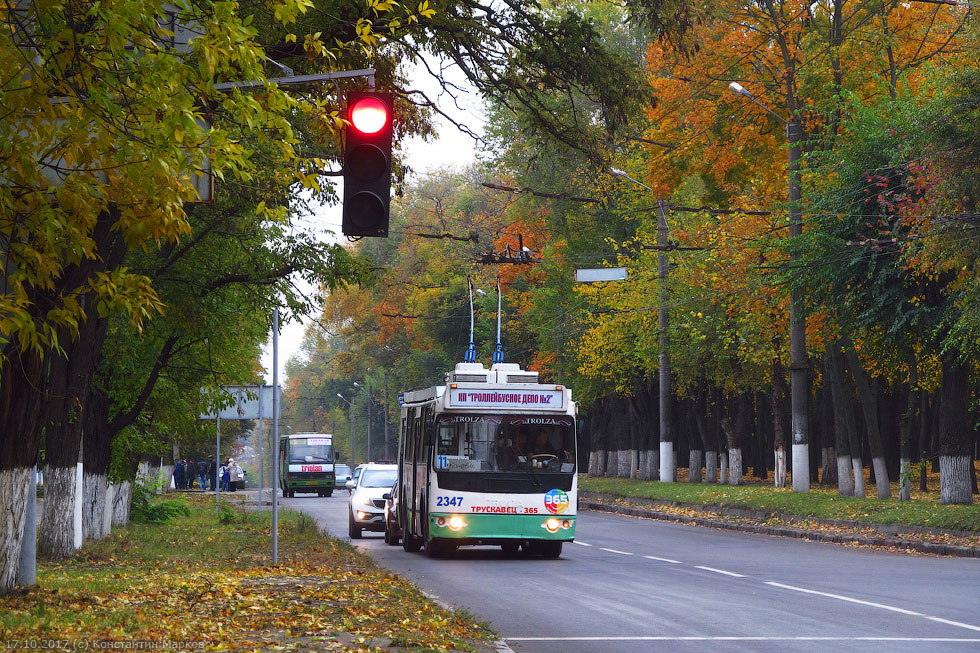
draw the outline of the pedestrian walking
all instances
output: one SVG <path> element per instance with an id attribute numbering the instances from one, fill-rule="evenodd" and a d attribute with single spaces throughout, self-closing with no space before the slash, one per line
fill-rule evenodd
<path id="1" fill-rule="evenodd" d="M 221 468 L 221 489 L 224 491 L 229 491 L 230 473 L 230 469 L 229 464 L 230 459 L 227 459 L 225 463 Z"/>
<path id="2" fill-rule="evenodd" d="M 199 487 L 203 491 L 207 491 L 207 482 L 206 478 L 207 472 L 207 462 L 203 459 L 198 462 L 197 467 L 197 471 Z"/>
<path id="3" fill-rule="evenodd" d="M 194 481 L 196 474 L 196 464 L 193 459 L 189 459 L 185 467 L 185 473 L 186 489 L 193 489 Z"/>
<path id="4" fill-rule="evenodd" d="M 209 455 L 207 469 L 206 473 L 209 480 L 210 490 L 214 492 L 218 479 L 218 467 L 213 455 Z"/>
<path id="5" fill-rule="evenodd" d="M 241 468 L 233 458 L 229 458 L 229 477 L 230 491 L 233 492 L 237 491 L 238 484 L 242 477 L 242 472 Z"/>
<path id="6" fill-rule="evenodd" d="M 183 489 L 183 484 L 184 466 L 180 459 L 176 459 L 175 463 L 173 476 L 175 488 L 179 490 Z"/>

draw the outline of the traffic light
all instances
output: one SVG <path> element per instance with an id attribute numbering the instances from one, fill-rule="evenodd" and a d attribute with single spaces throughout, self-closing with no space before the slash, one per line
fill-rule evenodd
<path id="1" fill-rule="evenodd" d="M 347 119 L 351 125 L 346 127 L 345 158 L 343 169 L 344 185 L 342 232 L 349 236 L 387 236 L 388 231 L 391 173 L 393 94 L 378 92 L 351 92 L 347 99 Z"/>

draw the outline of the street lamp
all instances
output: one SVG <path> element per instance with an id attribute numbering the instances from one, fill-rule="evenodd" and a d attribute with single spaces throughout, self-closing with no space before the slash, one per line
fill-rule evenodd
<path id="1" fill-rule="evenodd" d="M 349 464 L 353 470 L 354 464 L 354 440 L 353 417 L 353 408 L 352 403 L 341 394 L 337 392 L 337 396 L 347 403 L 349 407 L 348 411 L 349 419 L 349 441 L 350 446 L 349 455 Z"/>
<path id="2" fill-rule="evenodd" d="M 807 405 L 809 390 L 807 380 L 806 329 L 803 291 L 794 288 L 790 294 L 790 363 L 792 434 L 792 482 L 794 492 L 809 492 L 810 486 L 809 463 L 809 443 L 807 417 Z M 788 149 L 788 168 L 789 234 L 791 239 L 802 235 L 801 193 L 801 176 L 800 165 L 802 132 L 794 111 L 790 111 L 790 120 L 785 119 L 757 100 L 753 94 L 736 82 L 731 82 L 728 87 L 732 92 L 746 97 L 785 124 Z M 790 262 L 797 260 L 797 255 L 791 251 Z"/>
<path id="3" fill-rule="evenodd" d="M 671 427 L 671 364 L 669 352 L 670 344 L 668 331 L 669 321 L 668 306 L 668 289 L 669 263 L 667 255 L 668 241 L 668 230 L 663 199 L 657 199 L 658 225 L 657 234 L 658 258 L 658 299 L 659 389 L 660 482 L 673 482 L 675 478 L 676 464 L 674 458 L 674 439 Z M 611 172 L 647 189 L 653 191 L 651 187 L 631 177 L 625 172 L 616 168 L 610 168 Z"/>

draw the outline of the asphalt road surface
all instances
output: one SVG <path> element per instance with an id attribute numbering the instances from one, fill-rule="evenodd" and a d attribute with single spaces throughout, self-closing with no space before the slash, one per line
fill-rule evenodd
<path id="1" fill-rule="evenodd" d="M 384 543 L 382 534 L 366 533 L 352 544 L 384 566 L 406 577 L 443 604 L 464 609 L 492 625 L 508 648 L 522 652 L 719 651 L 980 651 L 980 560 L 919 556 L 695 527 L 586 511 L 578 515 L 577 542 L 565 545 L 561 559 L 507 558 L 498 547 L 462 548 L 451 557 L 433 560 Z M 305 495 L 280 500 L 282 505 L 308 513 L 330 534 L 347 541 L 347 492 L 326 499 Z"/>

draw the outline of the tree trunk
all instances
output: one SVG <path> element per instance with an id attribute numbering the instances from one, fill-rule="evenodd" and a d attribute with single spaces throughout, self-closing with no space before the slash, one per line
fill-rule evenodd
<path id="1" fill-rule="evenodd" d="M 956 362 L 944 366 L 938 401 L 937 418 L 937 429 L 940 443 L 939 452 L 940 474 L 940 503 L 967 504 L 972 503 L 970 466 L 972 462 L 972 426 L 969 414 L 970 388 L 968 367 L 962 363 Z"/>
<path id="2" fill-rule="evenodd" d="M 705 483 L 718 483 L 718 456 L 717 451 L 705 451 Z"/>
<path id="3" fill-rule="evenodd" d="M 871 387 L 870 380 L 858 358 L 852 343 L 844 339 L 844 350 L 848 368 L 852 375 L 865 419 L 872 456 L 878 499 L 882 500 L 890 498 L 891 492 L 888 474 L 886 466 L 879 422 L 877 402 Z"/>
<path id="4" fill-rule="evenodd" d="M 615 477 L 618 472 L 618 450 L 611 450 L 607 452 L 606 476 Z"/>
<path id="5" fill-rule="evenodd" d="M 920 458 L 920 491 L 924 492 L 928 491 L 927 474 L 927 469 L 928 453 L 926 448 L 926 444 L 929 440 L 929 431 L 928 426 L 931 422 L 930 401 L 929 393 L 924 390 L 920 391 L 920 405 L 918 446 Z"/>
<path id="6" fill-rule="evenodd" d="M 743 476 L 742 452 L 741 448 L 734 448 L 729 450 L 728 454 L 729 458 L 729 485 L 738 486 L 742 484 Z"/>
<path id="7" fill-rule="evenodd" d="M 35 499 L 27 494 L 29 476 L 37 462 L 41 397 L 40 390 L 43 386 L 42 361 L 36 352 L 20 352 L 8 346 L 7 356 L 0 364 L 0 462 L 0 594 L 8 593 L 14 586 L 17 577 L 27 501 Z"/>
<path id="8" fill-rule="evenodd" d="M 27 502 L 35 499 L 29 496 L 30 478 L 34 468 L 0 469 L 0 596 L 7 593 L 15 586 L 19 564 L 19 560 L 25 522 Z"/>
<path id="9" fill-rule="evenodd" d="M 780 361 L 777 356 L 772 362 L 772 390 L 770 396 L 770 411 L 772 416 L 773 428 L 774 470 L 774 487 L 781 488 L 786 486 L 786 440 L 784 426 L 785 422 L 784 399 L 786 392 L 786 385 Z"/>
<path id="10" fill-rule="evenodd" d="M 852 395 L 850 385 L 844 373 L 840 342 L 829 343 L 825 353 L 825 363 L 826 379 L 830 391 L 833 416 L 836 449 L 838 458 L 838 493 L 842 496 L 855 496 L 857 489 L 857 478 L 854 472 L 852 455 L 852 445 L 857 439 L 857 429 L 854 418 L 855 417 L 851 402 Z M 860 460 L 860 450 L 857 448 L 858 470 L 862 467 Z M 863 474 L 862 472 L 861 495 L 863 497 Z"/>
<path id="11" fill-rule="evenodd" d="M 918 382 L 916 360 L 910 356 L 909 365 L 909 382 L 905 389 L 905 410 L 900 421 L 900 444 L 899 501 L 909 501 L 911 497 L 911 441 L 912 433 L 915 422 L 916 394 Z"/>
<path id="12" fill-rule="evenodd" d="M 696 483 L 700 483 L 702 478 L 702 467 L 701 458 L 702 452 L 698 449 L 691 449 L 689 453 L 689 482 Z"/>
<path id="13" fill-rule="evenodd" d="M 108 427 L 109 417 L 109 396 L 101 390 L 92 390 L 87 403 L 83 423 L 84 432 L 83 441 L 83 466 L 85 473 L 85 490 L 83 494 L 83 533 L 86 539 L 103 539 L 109 535 L 104 514 L 107 509 L 108 472 L 111 459 L 111 441 Z"/>
<path id="14" fill-rule="evenodd" d="M 605 476 L 607 453 L 604 449 L 599 449 L 594 452 L 596 460 L 594 475 L 598 477 Z M 590 476 L 593 475 L 591 471 L 591 465 L 590 468 Z"/>
<path id="15" fill-rule="evenodd" d="M 728 485 L 728 473 L 729 469 L 728 456 L 728 450 L 720 452 L 719 459 L 719 483 L 723 485 Z"/>
<path id="16" fill-rule="evenodd" d="M 71 466 L 59 467 L 45 465 L 43 469 L 44 481 L 44 507 L 38 527 L 38 555 L 52 560 L 65 559 L 76 552 L 74 531 L 75 493 L 77 463 Z"/>

